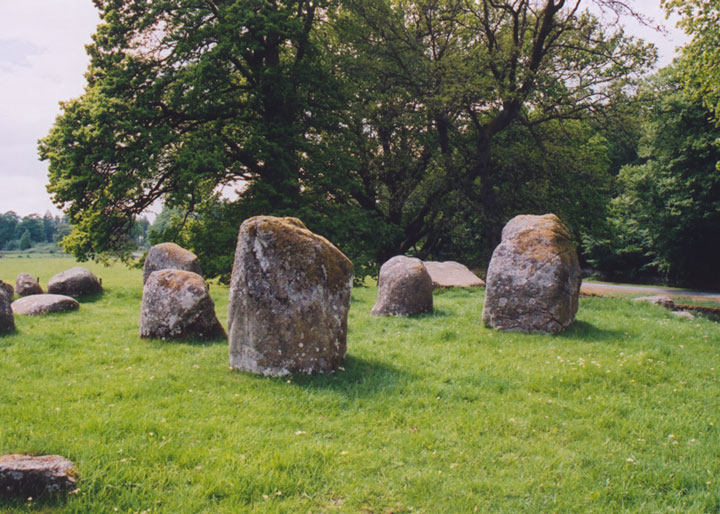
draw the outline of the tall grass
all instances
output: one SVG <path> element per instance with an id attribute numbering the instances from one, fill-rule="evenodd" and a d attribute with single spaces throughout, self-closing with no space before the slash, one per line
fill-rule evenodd
<path id="1" fill-rule="evenodd" d="M 482 290 L 436 291 L 435 314 L 412 318 L 373 318 L 369 314 L 377 292 L 373 287 L 354 289 L 349 324 L 348 354 L 343 370 L 335 375 L 265 378 L 228 370 L 227 341 L 195 342 L 148 341 L 138 338 L 141 271 L 90 266 L 102 279 L 107 292 L 72 313 L 42 317 L 16 317 L 17 333 L 0 338 L 0 453 L 22 452 L 64 455 L 78 463 L 79 491 L 64 500 L 6 501 L 2 508 L 14 512 L 449 512 L 704 512 L 720 510 L 720 381 L 720 326 L 707 320 L 677 320 L 660 307 L 619 299 L 582 299 L 577 322 L 560 337 L 494 332 L 481 326 Z M 11 282 L 20 270 L 46 279 L 72 264 L 65 259 L 0 260 L 0 279 Z M 226 324 L 227 288 L 211 286 L 220 320 Z"/>

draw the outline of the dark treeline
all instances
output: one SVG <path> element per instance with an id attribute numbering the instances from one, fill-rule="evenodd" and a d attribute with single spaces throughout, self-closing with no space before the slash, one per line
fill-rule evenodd
<path id="1" fill-rule="evenodd" d="M 25 250 L 39 244 L 56 243 L 70 233 L 71 229 L 66 216 L 53 216 L 49 211 L 42 217 L 37 214 L 33 214 L 23 217 L 18 216 L 15 212 L 9 211 L 0 215 L 0 250 Z"/>
<path id="2" fill-rule="evenodd" d="M 209 276 L 228 277 L 239 223 L 248 217 L 261 214 L 300 216 L 310 229 L 328 237 L 353 259 L 358 277 L 376 273 L 379 264 L 394 254 L 412 254 L 425 258 L 454 258 L 479 267 L 487 263 L 506 221 L 516 214 L 556 212 L 572 228 L 586 263 L 631 276 L 659 274 L 668 280 L 694 281 L 705 264 L 677 255 L 693 243 L 699 254 L 716 248 L 698 243 L 714 235 L 717 191 L 707 165 L 715 158 L 710 121 L 701 100 L 667 84 L 682 82 L 694 63 L 688 57 L 661 78 L 647 76 L 656 57 L 654 48 L 624 34 L 619 25 L 606 24 L 585 9 L 591 2 L 618 15 L 637 16 L 626 3 L 612 0 L 477 0 L 365 0 L 191 1 L 95 0 L 103 19 L 88 50 L 91 58 L 85 95 L 66 103 L 48 136 L 40 144 L 40 156 L 49 161 L 51 192 L 74 226 L 62 245 L 80 259 L 130 255 L 137 243 L 130 235 L 141 212 L 160 198 L 167 208 L 146 235 L 150 241 L 173 240 L 198 253 Z M 661 135 L 666 131 L 685 138 L 687 116 L 694 116 L 695 139 L 668 145 Z M 696 145 L 703 145 L 702 173 L 694 162 L 678 163 Z M 687 198 L 682 193 L 684 182 L 703 182 Z M 647 183 L 668 185 L 648 194 Z"/>

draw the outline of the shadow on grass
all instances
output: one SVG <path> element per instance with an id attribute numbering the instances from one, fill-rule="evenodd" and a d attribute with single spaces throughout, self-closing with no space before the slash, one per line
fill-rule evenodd
<path id="1" fill-rule="evenodd" d="M 588 322 L 580 320 L 576 320 L 572 325 L 555 337 L 570 339 L 579 339 L 585 341 L 590 341 L 594 342 L 601 341 L 617 340 L 623 338 L 623 331 L 611 330 L 600 328 Z"/>
<path id="2" fill-rule="evenodd" d="M 382 394 L 387 395 L 400 384 L 413 378 L 413 375 L 390 364 L 377 360 L 371 360 L 347 354 L 343 365 L 344 371 L 340 370 L 333 374 L 315 375 L 292 375 L 292 384 L 308 389 L 317 390 L 327 390 L 359 397 L 370 397 Z M 288 380 L 285 376 L 282 380 Z"/>
<path id="3" fill-rule="evenodd" d="M 198 347 L 219 345 L 220 344 L 228 346 L 228 340 L 227 336 L 218 336 L 220 337 L 204 338 L 193 337 L 175 338 L 166 338 L 164 339 L 155 337 L 151 338 L 143 338 L 143 340 L 154 343 L 160 348 L 166 345 L 173 344 L 185 345 Z"/>
<path id="4" fill-rule="evenodd" d="M 75 297 L 78 302 L 82 304 L 87 303 L 94 303 L 102 299 L 106 291 Z"/>

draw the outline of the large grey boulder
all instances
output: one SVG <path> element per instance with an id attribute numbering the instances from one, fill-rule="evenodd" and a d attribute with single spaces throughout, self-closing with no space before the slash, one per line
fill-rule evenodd
<path id="1" fill-rule="evenodd" d="M 581 276 L 577 255 L 568 229 L 554 213 L 541 216 L 521 215 L 510 220 L 503 230 L 501 243 L 493 253 L 486 277 L 486 294 L 482 317 L 484 324 L 490 328 L 528 332 L 556 333 L 571 325 L 577 313 Z"/>
<path id="2" fill-rule="evenodd" d="M 75 298 L 102 292 L 102 286 L 98 278 L 86 268 L 80 266 L 76 266 L 55 275 L 48 280 L 48 293 L 62 295 L 70 296 Z"/>
<path id="3" fill-rule="evenodd" d="M 346 351 L 347 321 L 353 278 L 353 266 L 350 260 L 326 239 L 309 231 L 299 219 L 260 216 L 246 220 L 240 227 L 231 281 L 228 323 L 230 363 L 231 368 L 272 376 L 280 376 L 292 373 L 321 373 L 334 371 L 342 364 Z"/>
<path id="4" fill-rule="evenodd" d="M 23 297 L 11 303 L 11 307 L 14 314 L 29 315 L 40 315 L 52 313 L 64 312 L 79 309 L 79 303 L 73 298 L 65 295 L 47 294 L 40 294 Z"/>
<path id="5" fill-rule="evenodd" d="M 10 284 L 0 280 L 0 290 L 4 291 L 11 302 L 14 297 L 15 292 L 14 287 Z"/>
<path id="6" fill-rule="evenodd" d="M 146 256 L 143 268 L 143 284 L 145 284 L 152 272 L 165 269 L 176 269 L 190 271 L 202 276 L 200 264 L 196 255 L 174 243 L 169 242 L 156 245 L 151 248 Z"/>
<path id="7" fill-rule="evenodd" d="M 140 325 L 140 336 L 144 338 L 169 338 L 176 339 L 199 338 L 217 338 L 226 336 L 225 330 L 216 317 L 214 304 L 203 278 L 195 273 L 183 270 L 165 269 L 151 273 L 143 289 Z"/>
<path id="8" fill-rule="evenodd" d="M 381 267 L 378 280 L 378 298 L 371 312 L 375 316 L 407 316 L 431 312 L 433 308 L 433 285 L 432 280 L 423 263 L 420 259 L 403 256 L 395 256 L 384 263 Z"/>
<path id="9" fill-rule="evenodd" d="M 44 292 L 37 280 L 32 276 L 26 273 L 22 273 L 17 276 L 15 288 L 18 296 L 22 297 L 32 295 L 43 294 Z"/>
<path id="10" fill-rule="evenodd" d="M 6 292 L 5 289 L 0 288 L 0 334 L 3 334 L 13 332 L 15 328 L 14 317 L 11 305 L 11 299 Z"/>
<path id="11" fill-rule="evenodd" d="M 468 267 L 455 261 L 445 261 L 441 262 L 435 261 L 424 261 L 423 263 L 432 280 L 433 287 L 481 287 L 485 285 L 485 282 L 474 274 Z"/>
<path id="12" fill-rule="evenodd" d="M 63 457 L 55 455 L 39 456 L 13 454 L 0 457 L 0 497 L 25 499 L 29 497 L 36 498 L 46 496 L 51 496 L 76 490 L 76 480 L 77 474 L 71 461 Z"/>

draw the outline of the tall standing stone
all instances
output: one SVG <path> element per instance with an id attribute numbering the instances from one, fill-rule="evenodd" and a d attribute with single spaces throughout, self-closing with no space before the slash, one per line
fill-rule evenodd
<path id="1" fill-rule="evenodd" d="M 280 376 L 292 373 L 320 373 L 333 371 L 342 364 L 346 351 L 347 321 L 353 277 L 353 266 L 350 260 L 326 239 L 313 233 L 298 219 L 261 216 L 247 219 L 240 227 L 231 281 L 228 323 L 230 363 L 231 368 L 272 376 Z"/>
<path id="2" fill-rule="evenodd" d="M 433 311 L 433 282 L 421 259 L 399 255 L 388 260 L 381 266 L 378 282 L 378 298 L 371 312 L 375 316 L 409 316 Z"/>
<path id="3" fill-rule="evenodd" d="M 4 291 L 10 300 L 11 301 L 13 300 L 15 292 L 14 287 L 10 284 L 0 280 L 0 290 Z"/>
<path id="4" fill-rule="evenodd" d="M 0 334 L 8 333 L 14 331 L 15 327 L 13 312 L 11 306 L 11 298 L 9 297 L 4 289 L 0 289 Z"/>
<path id="5" fill-rule="evenodd" d="M 154 246 L 149 250 L 144 262 L 143 271 L 143 284 L 145 284 L 152 272 L 165 269 L 176 269 L 189 271 L 202 276 L 202 271 L 197 256 L 193 253 L 172 242 L 166 242 Z"/>
<path id="6" fill-rule="evenodd" d="M 557 333 L 570 325 L 574 320 L 577 311 L 581 277 L 577 255 L 568 229 L 555 214 L 541 216 L 523 215 L 511 219 L 503 230 L 501 243 L 493 253 L 486 277 L 486 294 L 482 317 L 484 324 L 491 328 L 526 332 Z"/>
<path id="7" fill-rule="evenodd" d="M 44 292 L 37 280 L 32 276 L 26 273 L 20 273 L 16 280 L 16 286 L 15 288 L 18 295 L 22 297 L 33 295 L 43 294 Z"/>

